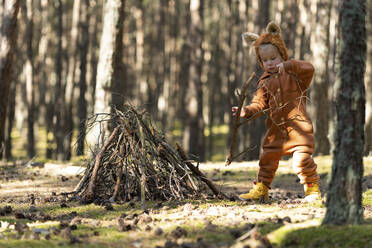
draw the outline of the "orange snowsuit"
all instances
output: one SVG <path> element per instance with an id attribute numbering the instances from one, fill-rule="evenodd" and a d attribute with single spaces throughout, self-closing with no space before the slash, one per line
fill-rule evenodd
<path id="1" fill-rule="evenodd" d="M 314 139 L 312 123 L 306 112 L 306 94 L 314 73 L 314 68 L 310 63 L 293 59 L 282 62 L 285 70 L 280 74 L 271 74 L 267 72 L 263 74 L 258 82 L 258 88 L 250 104 L 244 107 L 247 118 L 254 117 L 261 115 L 263 110 L 269 111 L 269 115 L 266 121 L 267 131 L 263 139 L 260 157 L 258 175 L 258 181 L 263 183 L 269 187 L 273 179 L 278 166 L 279 161 L 283 155 L 293 155 L 293 162 L 292 166 L 299 177 L 302 184 L 313 182 L 318 182 L 319 177 L 316 171 L 317 166 L 311 156 L 314 151 Z"/>

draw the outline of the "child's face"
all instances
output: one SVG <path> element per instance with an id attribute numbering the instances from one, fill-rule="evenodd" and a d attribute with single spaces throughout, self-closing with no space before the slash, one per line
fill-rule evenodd
<path id="1" fill-rule="evenodd" d="M 283 60 L 278 50 L 274 45 L 270 44 L 259 45 L 259 54 L 263 64 L 264 68 L 264 70 L 270 72 L 270 73 L 274 73 L 278 71 L 278 69 L 277 65 L 283 62 Z"/>

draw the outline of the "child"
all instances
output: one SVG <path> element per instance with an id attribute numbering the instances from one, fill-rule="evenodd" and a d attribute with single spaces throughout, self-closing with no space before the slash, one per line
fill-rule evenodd
<path id="1" fill-rule="evenodd" d="M 281 30 L 275 23 L 271 22 L 266 29 L 267 32 L 259 36 L 252 33 L 247 33 L 243 34 L 244 41 L 249 45 L 254 46 L 257 59 L 259 63 L 265 72 L 258 81 L 258 87 L 251 101 L 250 105 L 243 107 L 240 116 L 244 118 L 254 118 L 262 114 L 264 110 L 269 111 L 269 115 L 266 121 L 267 131 L 262 142 L 262 148 L 259 161 L 258 179 L 253 188 L 248 193 L 238 196 L 244 200 L 268 200 L 268 192 L 278 166 L 279 161 L 283 155 L 293 155 L 293 162 L 292 166 L 300 179 L 300 183 L 304 184 L 305 198 L 308 201 L 313 201 L 321 198 L 318 181 L 319 177 L 316 170 L 317 166 L 311 156 L 314 151 L 314 139 L 312 123 L 306 113 L 306 92 L 311 82 L 314 71 L 313 66 L 307 62 L 292 59 L 288 60 L 287 50 L 281 36 Z M 234 106 L 232 109 L 233 114 L 236 115 L 238 107 Z"/>

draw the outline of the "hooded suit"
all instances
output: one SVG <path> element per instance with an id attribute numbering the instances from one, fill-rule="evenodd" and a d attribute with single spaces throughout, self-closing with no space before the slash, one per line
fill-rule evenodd
<path id="1" fill-rule="evenodd" d="M 263 183 L 269 187 L 273 179 L 278 166 L 279 161 L 283 155 L 293 155 L 293 167 L 300 179 L 300 183 L 305 183 L 318 182 L 319 177 L 316 171 L 317 166 L 311 156 L 314 151 L 314 140 L 313 127 L 311 121 L 306 112 L 306 94 L 314 73 L 314 67 L 308 62 L 296 60 L 288 60 L 287 50 L 280 34 L 280 28 L 271 22 L 267 28 L 267 32 L 259 36 L 253 34 L 243 35 L 247 42 L 251 42 L 254 46 L 258 62 L 263 67 L 262 61 L 259 54 L 259 46 L 263 44 L 272 44 L 277 48 L 283 60 L 284 71 L 280 74 L 276 73 L 272 74 L 265 71 L 259 80 L 257 89 L 251 101 L 250 105 L 244 107 L 247 118 L 256 117 L 260 115 L 264 109 L 269 112 L 266 122 L 267 131 L 263 139 L 260 157 L 258 175 L 258 181 Z"/>

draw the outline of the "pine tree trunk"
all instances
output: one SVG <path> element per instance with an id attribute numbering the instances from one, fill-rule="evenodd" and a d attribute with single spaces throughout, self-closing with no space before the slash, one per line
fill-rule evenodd
<path id="1" fill-rule="evenodd" d="M 10 87 L 12 83 L 12 74 L 13 60 L 15 48 L 16 40 L 17 16 L 20 6 L 20 0 L 6 0 L 4 3 L 0 41 L 2 48 L 0 52 L 0 116 L 4 117 L 7 116 L 7 110 L 9 93 Z M 0 158 L 4 157 L 3 156 L 4 144 L 5 139 L 4 135 L 5 125 L 5 118 L 0 118 Z"/>
<path id="2" fill-rule="evenodd" d="M 366 0 L 360 0 L 354 1 L 340 0 L 339 23 L 337 56 L 337 78 L 335 86 L 335 102 L 336 106 L 333 142 L 332 147 L 333 159 L 331 180 L 330 180 L 326 204 L 327 209 L 323 224 L 361 224 L 363 220 L 362 193 L 363 159 L 364 132 L 365 112 L 365 96 L 364 79 L 366 52 L 366 31 L 365 26 Z"/>
<path id="3" fill-rule="evenodd" d="M 144 16 L 144 11 L 143 0 L 137 0 L 136 3 L 136 8 L 134 14 L 136 22 L 136 58 L 135 62 L 136 78 L 136 85 L 139 86 L 135 88 L 136 90 L 136 97 L 134 101 L 135 106 L 140 106 L 147 102 L 148 89 L 144 73 Z"/>
<path id="4" fill-rule="evenodd" d="M 368 55 L 366 76 L 366 80 L 365 84 L 366 86 L 366 114 L 365 135 L 366 133 L 365 141 L 364 154 L 367 155 L 372 155 L 372 46 L 368 46 Z M 367 35 L 368 33 L 367 41 L 368 39 L 368 44 L 372 44 L 372 0 L 368 0 L 368 5 L 367 3 L 368 9 L 368 22 L 367 31 L 368 29 Z"/>
<path id="5" fill-rule="evenodd" d="M 122 41 L 122 33 L 124 10 L 124 0 L 107 0 L 104 7 L 103 30 L 100 43 L 100 51 L 97 72 L 97 78 L 94 111 L 96 113 L 111 113 L 112 109 L 114 89 L 114 76 L 118 67 L 117 63 L 118 59 L 117 54 L 119 51 L 116 50 L 118 46 L 117 43 Z M 88 135 L 88 144 L 96 144 L 100 133 L 100 129 L 97 125 Z M 110 127 L 104 127 L 107 129 Z"/>
<path id="6" fill-rule="evenodd" d="M 220 76 L 221 67 L 220 62 L 222 55 L 220 45 L 218 41 L 213 44 L 213 50 L 211 51 L 212 57 L 209 64 L 210 69 L 208 78 L 209 78 L 208 82 L 209 88 L 208 96 L 209 114 L 208 112 L 209 120 L 209 135 L 208 140 L 207 159 L 212 160 L 214 149 L 213 143 L 214 139 L 213 127 L 215 124 L 215 117 L 216 109 L 215 107 L 218 102 L 217 97 L 221 88 L 221 82 L 222 80 Z M 220 29 L 218 24 L 217 26 L 217 30 L 212 37 L 215 37 L 211 40 L 220 40 Z"/>
<path id="7" fill-rule="evenodd" d="M 25 38 L 27 46 L 26 51 L 27 57 L 25 69 L 26 83 L 25 87 L 26 91 L 26 95 L 27 119 L 27 142 L 26 140 L 27 154 L 28 158 L 32 158 L 36 155 L 35 146 L 34 121 L 35 123 L 35 84 L 34 80 L 35 70 L 34 62 L 33 41 L 34 34 L 33 5 L 33 0 L 27 0 L 27 2 L 23 4 L 24 10 L 23 14 L 25 22 L 27 26 Z"/>
<path id="8" fill-rule="evenodd" d="M 123 37 L 124 27 L 123 29 L 124 21 L 124 0 L 122 0 L 122 3 L 119 9 L 117 10 L 119 14 L 116 24 L 117 33 L 116 34 L 113 61 L 113 67 L 112 90 L 112 95 L 111 100 L 112 98 L 111 106 L 115 108 L 112 108 L 111 109 L 111 113 L 113 113 L 114 109 L 123 110 L 125 101 L 129 94 L 125 91 L 128 89 L 127 84 L 127 79 L 125 71 L 125 66 L 123 62 Z"/>
<path id="9" fill-rule="evenodd" d="M 169 103 L 170 97 L 170 80 L 169 69 L 170 67 L 169 62 L 170 48 L 169 50 L 170 44 L 170 39 L 169 35 L 170 25 L 169 13 L 168 9 L 169 5 L 169 0 L 160 0 L 160 10 L 161 20 L 160 24 L 163 25 L 158 27 L 163 31 L 158 33 L 162 35 L 162 38 L 157 39 L 162 41 L 162 45 L 159 49 L 159 54 L 160 60 L 159 67 L 161 67 L 162 81 L 162 87 L 158 87 L 163 90 L 159 94 L 158 105 L 158 109 L 159 115 L 162 125 L 162 130 L 165 134 L 168 124 Z"/>
<path id="10" fill-rule="evenodd" d="M 313 121 L 315 133 L 316 146 L 315 147 L 315 154 L 321 154 L 325 155 L 329 154 L 329 149 L 330 149 L 328 137 L 329 117 L 328 107 L 329 77 L 329 65 L 328 67 L 330 51 L 329 52 L 330 43 L 329 39 L 330 35 L 329 31 L 330 27 L 330 19 L 332 0 L 313 1 L 315 11 L 313 20 L 314 30 L 311 40 L 311 44 L 313 53 L 313 63 L 316 71 L 311 88 L 311 103 L 315 105 L 313 108 L 314 112 L 313 117 Z"/>
<path id="11" fill-rule="evenodd" d="M 88 78 L 88 82 L 89 94 L 87 94 L 87 99 L 89 103 L 88 108 L 88 116 L 93 115 L 94 113 L 95 99 L 97 78 L 97 74 L 98 60 L 97 51 L 99 51 L 99 38 L 102 33 L 102 18 L 101 14 L 102 6 L 100 1 L 95 4 L 91 9 L 93 18 L 90 19 L 89 25 L 92 29 L 89 34 L 90 45 L 89 50 L 89 60 L 88 67 L 89 71 Z"/>
<path id="12" fill-rule="evenodd" d="M 200 161 L 205 161 L 205 142 L 204 131 L 203 110 L 202 105 L 203 95 L 201 81 L 201 74 L 203 59 L 202 41 L 203 37 L 203 0 L 190 0 L 190 18 L 191 16 L 189 39 L 189 43 L 191 47 L 190 56 L 189 81 L 186 96 L 186 111 L 187 117 L 184 135 L 184 147 L 187 147 L 189 153 L 197 156 Z"/>
<path id="13" fill-rule="evenodd" d="M 63 121 L 63 110 L 65 105 L 64 98 L 64 88 L 62 84 L 62 80 L 63 60 L 63 49 L 62 45 L 63 35 L 63 4 L 62 0 L 58 0 L 55 4 L 56 4 L 57 26 L 57 53 L 55 59 L 56 81 L 55 92 L 54 90 L 55 97 L 54 101 L 53 132 L 57 147 L 56 148 L 56 159 L 60 161 L 64 160 L 67 157 L 65 156 L 64 139 L 65 139 Z"/>
<path id="14" fill-rule="evenodd" d="M 177 9 L 179 2 L 174 0 L 169 0 L 168 4 L 169 20 L 170 25 L 169 26 L 169 40 L 166 47 L 170 50 L 168 51 L 169 61 L 169 68 L 167 68 L 169 75 L 169 84 L 168 109 L 166 114 L 168 130 L 172 130 L 175 128 L 176 118 L 176 113 L 178 92 L 177 75 L 177 71 L 179 64 L 177 56 L 178 52 L 177 44 L 179 39 L 178 35 L 179 33 L 179 17 L 177 14 Z M 171 143 L 173 138 L 172 136 L 168 138 L 170 138 Z"/>
<path id="15" fill-rule="evenodd" d="M 81 17 L 80 26 L 80 30 L 81 36 L 79 44 L 80 56 L 80 70 L 79 87 L 78 110 L 79 123 L 78 130 L 77 146 L 76 155 L 84 155 L 84 149 L 86 133 L 86 128 L 85 121 L 87 117 L 87 101 L 85 95 L 87 91 L 87 83 L 86 79 L 87 71 L 87 57 L 89 45 L 89 23 L 90 15 L 89 11 L 90 7 L 90 0 L 82 0 Z"/>
<path id="16" fill-rule="evenodd" d="M 64 91 L 62 83 L 63 57 L 63 49 L 62 45 L 63 33 L 63 5 L 62 0 L 58 0 L 53 4 L 56 4 L 57 25 L 56 29 L 57 35 L 57 50 L 55 58 L 55 66 L 56 80 L 54 102 L 54 110 L 53 123 L 54 135 L 56 143 L 56 159 L 61 161 L 65 159 L 64 139 L 63 122 L 63 117 L 64 95 Z"/>
<path id="17" fill-rule="evenodd" d="M 259 158 L 261 141 L 263 136 L 265 132 L 265 122 L 264 118 L 257 118 L 250 123 L 249 124 L 249 143 L 246 147 L 252 147 L 252 149 L 247 155 L 244 159 L 251 160 L 255 160 Z M 265 31 L 265 29 L 270 20 L 270 13 L 269 8 L 270 10 L 271 0 L 265 0 L 265 4 L 260 0 L 259 9 L 260 15 L 257 15 L 255 22 L 257 28 L 255 32 L 260 34 Z M 256 75 L 262 75 L 263 70 L 258 64 L 255 56 L 253 55 L 254 62 L 251 68 L 256 71 Z M 257 84 L 251 84 L 250 89 L 250 93 L 257 89 Z"/>
<path id="18" fill-rule="evenodd" d="M 291 59 L 291 57 L 295 57 L 295 53 L 296 49 L 295 50 L 297 34 L 298 14 L 299 12 L 297 0 L 286 0 L 284 6 L 284 10 L 282 13 L 282 18 L 281 27 L 283 31 L 283 38 L 288 50 L 288 55 Z"/>
<path id="19" fill-rule="evenodd" d="M 302 0 L 304 1 L 300 1 L 299 8 L 299 17 L 301 25 L 300 29 L 299 46 L 298 58 L 301 60 L 306 60 L 305 55 L 309 54 L 310 53 L 311 33 L 312 33 L 311 26 L 313 26 L 308 24 L 313 22 L 311 20 L 314 15 L 309 15 L 308 12 L 312 0 Z M 331 18 L 330 15 L 329 18 Z"/>
<path id="20" fill-rule="evenodd" d="M 182 8 L 188 9 L 185 12 L 184 18 L 181 18 L 181 24 L 184 28 L 180 29 L 181 35 L 183 42 L 180 53 L 179 57 L 180 65 L 180 72 L 178 78 L 180 92 L 179 93 L 179 108 L 178 112 L 177 119 L 179 119 L 182 124 L 182 137 L 186 136 L 185 135 L 187 117 L 186 112 L 186 94 L 187 92 L 190 73 L 189 72 L 191 60 L 190 62 L 190 56 L 189 56 L 191 48 L 187 41 L 190 31 L 190 21 L 189 0 L 184 0 L 181 2 Z M 188 146 L 184 138 L 183 140 L 183 146 L 186 152 L 188 150 Z"/>
<path id="21" fill-rule="evenodd" d="M 64 99 L 64 108 L 63 117 L 64 139 L 64 150 L 66 160 L 70 160 L 71 156 L 71 146 L 73 130 L 74 126 L 73 119 L 73 106 L 74 96 L 76 81 L 77 56 L 78 54 L 77 48 L 78 44 L 78 36 L 79 34 L 78 29 L 80 14 L 80 10 L 81 0 L 74 0 L 73 4 L 72 21 L 70 36 L 69 44 L 67 48 L 68 60 L 68 68 L 65 88 L 66 88 Z"/>
<path id="22" fill-rule="evenodd" d="M 7 160 L 11 160 L 12 158 L 12 139 L 11 135 L 13 128 L 15 117 L 15 112 L 16 100 L 15 102 L 16 94 L 16 84 L 12 84 L 10 89 L 8 105 L 9 106 L 7 119 L 6 122 L 6 130 L 5 149 L 5 159 Z"/>
<path id="23" fill-rule="evenodd" d="M 48 2 L 44 0 L 38 0 L 37 3 L 37 10 L 40 14 L 39 15 L 39 20 L 35 28 L 36 28 L 35 33 L 37 33 L 39 40 L 38 38 L 37 58 L 35 58 L 35 73 L 37 77 L 38 87 L 38 114 L 42 123 L 45 127 L 46 131 L 45 133 L 46 139 L 44 142 L 46 142 L 46 148 L 45 155 L 47 159 L 52 159 L 54 147 L 53 146 L 54 139 L 53 138 L 53 100 L 52 93 L 49 75 L 50 69 L 47 64 L 47 60 L 52 56 L 48 53 L 48 46 L 50 43 L 51 38 L 54 34 L 51 30 L 52 26 L 48 20 L 48 6 Z"/>

